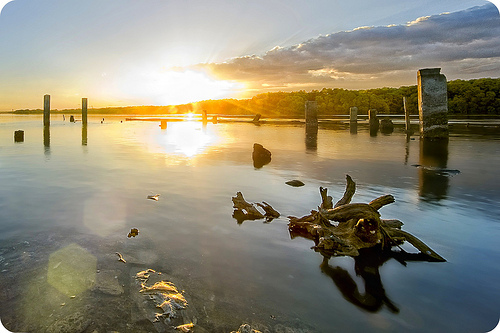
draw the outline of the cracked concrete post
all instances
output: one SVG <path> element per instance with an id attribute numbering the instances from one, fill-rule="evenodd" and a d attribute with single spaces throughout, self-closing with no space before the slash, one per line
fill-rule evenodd
<path id="1" fill-rule="evenodd" d="M 440 73 L 440 68 L 419 69 L 417 73 L 418 89 L 418 102 L 419 114 L 420 134 L 422 138 L 436 139 L 441 138 L 448 138 L 449 132 L 447 114 L 448 109 L 447 88 L 447 81 L 445 75 Z"/>

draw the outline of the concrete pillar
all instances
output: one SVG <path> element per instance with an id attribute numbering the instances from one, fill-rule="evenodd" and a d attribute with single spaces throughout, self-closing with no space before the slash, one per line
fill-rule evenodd
<path id="1" fill-rule="evenodd" d="M 317 128 L 318 124 L 318 109 L 317 102 L 315 101 L 306 101 L 305 106 L 305 116 L 306 126 L 315 127 Z"/>
<path id="2" fill-rule="evenodd" d="M 87 124 L 87 108 L 88 102 L 87 98 L 82 98 L 82 123 L 85 127 Z"/>
<path id="3" fill-rule="evenodd" d="M 377 115 L 377 110 L 375 109 L 370 109 L 369 112 L 369 127 L 370 135 L 372 136 L 376 136 L 379 129 L 379 121 Z"/>
<path id="4" fill-rule="evenodd" d="M 440 68 L 419 69 L 417 73 L 418 89 L 418 102 L 419 112 L 420 134 L 422 138 L 448 138 L 449 133 L 447 115 L 448 108 L 447 89 L 447 81 L 445 76 L 440 73 Z"/>
<path id="5" fill-rule="evenodd" d="M 350 110 L 350 132 L 354 134 L 358 133 L 357 132 L 357 120 L 358 108 L 356 107 L 351 107 Z"/>
<path id="6" fill-rule="evenodd" d="M 43 122 L 44 126 L 50 126 L 50 95 L 46 94 L 48 95 L 44 95 L 44 113 Z"/>

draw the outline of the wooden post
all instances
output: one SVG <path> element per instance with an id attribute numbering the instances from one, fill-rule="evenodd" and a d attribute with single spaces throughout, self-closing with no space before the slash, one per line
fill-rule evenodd
<path id="1" fill-rule="evenodd" d="M 318 114 L 317 116 L 318 111 L 317 102 L 315 101 L 306 101 L 305 106 L 305 111 L 306 133 L 306 139 L 305 137 L 306 145 L 306 150 L 316 150 L 317 148 L 318 121 Z"/>
<path id="2" fill-rule="evenodd" d="M 45 96 L 44 94 L 44 115 L 43 122 L 44 126 L 50 126 L 50 95 L 46 94 Z"/>
<path id="3" fill-rule="evenodd" d="M 356 107 L 351 107 L 350 110 L 350 131 L 352 134 L 356 134 L 357 132 L 357 120 L 358 108 Z"/>
<path id="4" fill-rule="evenodd" d="M 205 110 L 203 110 L 202 113 L 202 121 L 203 123 L 207 123 L 208 121 L 207 115 L 207 111 Z"/>
<path id="5" fill-rule="evenodd" d="M 160 128 L 163 130 L 167 128 L 167 122 L 164 118 L 163 120 L 161 120 Z"/>
<path id="6" fill-rule="evenodd" d="M 448 108 L 447 89 L 447 84 L 446 77 L 440 73 L 440 68 L 419 69 L 417 73 L 418 89 L 418 101 L 419 111 L 420 133 L 421 137 L 433 139 L 442 138 L 448 138 L 449 133 L 447 115 Z"/>
<path id="7" fill-rule="evenodd" d="M 87 108 L 88 102 L 87 98 L 82 98 L 82 123 L 85 127 L 87 124 Z"/>
<path id="8" fill-rule="evenodd" d="M 87 146 L 88 141 L 87 132 L 87 124 L 85 123 L 83 123 L 82 128 L 82 146 Z"/>
<path id="9" fill-rule="evenodd" d="M 14 142 L 24 142 L 24 131 L 22 130 L 18 130 L 14 132 Z"/>
<path id="10" fill-rule="evenodd" d="M 376 136 L 379 129 L 379 121 L 377 117 L 377 110 L 375 109 L 370 109 L 369 112 L 369 127 L 370 135 L 372 136 Z"/>

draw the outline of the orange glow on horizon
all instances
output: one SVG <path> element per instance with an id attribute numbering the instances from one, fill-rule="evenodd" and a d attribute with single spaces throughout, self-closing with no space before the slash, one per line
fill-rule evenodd
<path id="1" fill-rule="evenodd" d="M 118 94 L 123 95 L 122 98 L 129 98 L 142 100 L 144 104 L 167 105 L 177 105 L 191 103 L 204 100 L 229 98 L 242 93 L 245 88 L 245 84 L 234 81 L 219 80 L 204 72 L 189 70 L 162 70 L 138 69 L 134 71 L 130 71 L 118 78 L 116 84 L 119 89 Z"/>

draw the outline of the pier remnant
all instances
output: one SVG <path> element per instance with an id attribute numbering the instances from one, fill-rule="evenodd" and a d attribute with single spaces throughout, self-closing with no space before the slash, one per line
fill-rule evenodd
<path id="1" fill-rule="evenodd" d="M 50 95 L 46 94 L 45 96 L 44 94 L 44 110 L 43 125 L 46 126 L 50 126 Z"/>
<path id="2" fill-rule="evenodd" d="M 87 111 L 88 99 L 86 98 L 82 98 L 82 123 L 85 127 L 87 124 Z"/>
<path id="3" fill-rule="evenodd" d="M 207 123 L 208 121 L 207 111 L 205 110 L 203 110 L 202 113 L 202 121 L 203 123 Z"/>
<path id="4" fill-rule="evenodd" d="M 160 127 L 163 131 L 164 130 L 167 128 L 167 120 L 163 119 L 162 121 L 161 119 Z"/>
<path id="5" fill-rule="evenodd" d="M 372 136 L 376 136 L 379 129 L 379 121 L 377 115 L 377 110 L 375 109 L 370 109 L 369 112 L 369 127 L 370 135 Z"/>
<path id="6" fill-rule="evenodd" d="M 357 132 L 357 120 L 358 108 L 356 107 L 351 107 L 350 110 L 350 131 L 352 134 L 356 134 Z"/>
<path id="7" fill-rule="evenodd" d="M 445 75 L 440 73 L 440 68 L 419 69 L 417 73 L 418 91 L 418 102 L 419 114 L 420 134 L 422 138 L 429 138 L 433 139 L 448 138 L 449 133 L 447 115 L 448 108 L 447 89 L 447 81 Z"/>
<path id="8" fill-rule="evenodd" d="M 306 139 L 305 137 L 306 145 L 307 150 L 316 150 L 317 148 L 318 121 L 318 107 L 316 101 L 306 101 L 305 106 L 305 111 L 306 133 Z"/>
<path id="9" fill-rule="evenodd" d="M 14 132 L 14 142 L 24 142 L 24 131 L 22 130 L 18 130 Z"/>
<path id="10" fill-rule="evenodd" d="M 305 111 L 306 131 L 307 129 L 316 130 L 317 132 L 318 126 L 318 108 L 317 101 L 306 101 L 305 106 Z"/>

